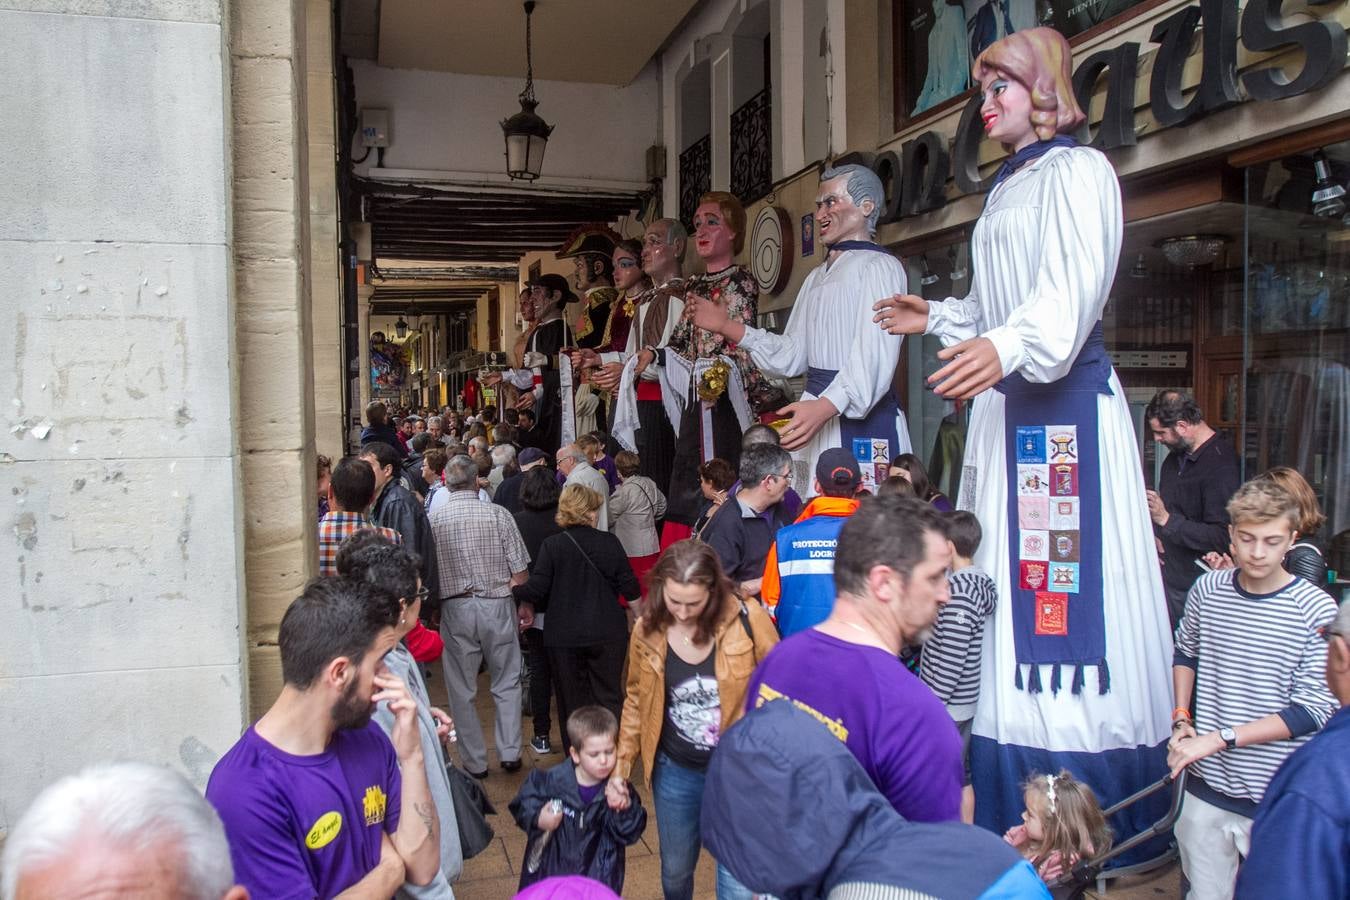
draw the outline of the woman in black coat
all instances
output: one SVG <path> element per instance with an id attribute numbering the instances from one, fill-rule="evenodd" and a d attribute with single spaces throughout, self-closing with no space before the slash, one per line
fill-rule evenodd
<path id="1" fill-rule="evenodd" d="M 527 582 L 513 589 L 516 601 L 531 604 L 535 611 L 547 613 L 543 639 L 556 694 L 559 721 L 565 723 L 571 712 L 583 706 L 597 704 L 621 716 L 623 703 L 622 675 L 628 640 L 627 619 L 618 596 L 640 597 L 640 586 L 618 537 L 594 528 L 603 499 L 593 490 L 575 484 L 566 486 L 560 495 L 556 521 L 564 530 L 543 541 Z"/>
<path id="2" fill-rule="evenodd" d="M 556 521 L 560 487 L 551 468 L 540 465 L 523 473 L 517 492 L 518 510 L 513 515 L 529 555 L 531 572 L 539 557 L 544 540 L 563 531 Z M 551 674 L 543 641 L 543 629 L 546 617 L 539 613 L 531 626 L 523 631 L 523 659 L 527 672 L 529 711 L 532 720 L 534 735 L 530 743 L 536 754 L 545 755 L 555 752 L 550 738 L 552 725 L 550 711 L 553 690 Z M 561 724 L 565 730 L 565 719 Z"/>

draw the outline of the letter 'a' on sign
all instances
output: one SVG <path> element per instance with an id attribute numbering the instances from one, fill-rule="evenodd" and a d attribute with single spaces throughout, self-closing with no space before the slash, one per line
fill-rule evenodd
<path id="1" fill-rule="evenodd" d="M 1161 45 L 1155 60 L 1150 86 L 1150 108 L 1160 128 L 1188 124 L 1216 111 L 1239 102 L 1236 73 L 1237 27 L 1237 0 L 1201 0 L 1200 6 L 1188 6 L 1156 24 L 1149 39 Z M 1193 40 L 1195 29 L 1203 17 L 1204 24 L 1202 35 L 1202 67 L 1199 86 L 1188 103 L 1182 103 L 1182 83 L 1183 71 Z"/>
<path id="2" fill-rule="evenodd" d="M 1083 61 L 1073 73 L 1073 90 L 1079 105 L 1085 111 L 1089 109 L 1091 96 L 1102 72 L 1107 71 L 1107 90 L 1102 118 L 1097 132 L 1090 142 L 1090 146 L 1104 151 L 1124 146 L 1134 146 L 1137 142 L 1135 126 L 1134 101 L 1139 43 L 1127 42 L 1113 48 L 1097 52 Z M 1085 120 L 1083 127 L 1084 137 L 1089 126 Z"/>
<path id="3" fill-rule="evenodd" d="M 1342 71 L 1347 53 L 1347 36 L 1344 28 L 1329 17 L 1316 21 L 1303 22 L 1286 27 L 1281 12 L 1282 0 L 1250 0 L 1243 12 L 1241 24 L 1241 40 L 1246 49 L 1254 53 L 1269 51 L 1288 46 L 1300 46 L 1306 59 L 1297 77 L 1291 79 L 1281 67 L 1272 67 L 1247 72 L 1242 77 L 1243 85 L 1252 98 L 1263 101 L 1283 99 L 1323 88 Z M 1330 0 L 1313 0 L 1315 4 Z"/>

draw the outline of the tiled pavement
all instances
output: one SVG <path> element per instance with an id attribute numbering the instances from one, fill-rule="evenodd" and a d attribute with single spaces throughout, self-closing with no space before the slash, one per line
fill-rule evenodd
<path id="1" fill-rule="evenodd" d="M 493 748 L 492 706 L 485 675 L 480 677 L 477 706 L 489 745 L 490 775 L 483 784 L 499 815 L 488 818 L 496 833 L 492 845 L 467 863 L 454 889 L 458 900 L 505 900 L 515 894 L 525 847 L 525 835 L 512 820 L 507 809 L 531 767 L 547 768 L 564 760 L 560 752 L 540 757 L 526 745 L 523 752 L 524 769 L 513 774 L 502 771 Z M 650 817 L 644 838 L 628 852 L 624 897 L 633 900 L 661 900 L 658 846 L 651 796 L 639 770 L 632 777 Z M 1179 869 L 1174 863 L 1157 874 L 1137 877 L 1126 883 L 1114 883 L 1103 896 L 1090 891 L 1088 897 L 1104 896 L 1113 900 L 1176 900 L 1180 898 Z M 704 852 L 696 874 L 694 896 L 700 900 L 714 898 L 714 863 Z M 430 667 L 428 686 L 434 704 L 448 709 L 439 665 Z M 559 726 L 555 720 L 552 738 L 555 748 L 560 747 Z M 526 742 L 533 735 L 528 718 L 523 731 Z"/>

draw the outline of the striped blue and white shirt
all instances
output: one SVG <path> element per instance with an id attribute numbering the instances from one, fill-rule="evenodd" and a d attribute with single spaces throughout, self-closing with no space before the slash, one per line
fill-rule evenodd
<path id="1" fill-rule="evenodd" d="M 1336 617 L 1337 607 L 1326 593 L 1298 577 L 1273 594 L 1252 595 L 1238 584 L 1238 569 L 1208 572 L 1192 585 L 1175 638 L 1175 663 L 1196 668 L 1194 706 L 1195 729 L 1198 735 L 1278 714 L 1289 727 L 1292 738 L 1227 750 L 1198 761 L 1191 768 L 1208 787 L 1245 805 L 1259 803 L 1277 768 L 1333 716 L 1339 705 L 1324 681 L 1327 647 L 1318 630 Z"/>
<path id="2" fill-rule="evenodd" d="M 924 643 L 920 663 L 920 677 L 946 706 L 956 722 L 973 718 L 979 692 L 984 624 L 994 612 L 997 598 L 997 588 L 991 577 L 977 566 L 970 566 L 949 576 L 950 599 L 940 609 L 931 637 Z"/>

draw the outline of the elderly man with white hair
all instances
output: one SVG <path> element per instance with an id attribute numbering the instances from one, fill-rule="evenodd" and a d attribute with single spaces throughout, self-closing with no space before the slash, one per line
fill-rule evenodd
<path id="1" fill-rule="evenodd" d="M 803 398 L 782 410 L 792 421 L 782 430 L 782 446 L 789 451 L 804 450 L 809 472 L 813 472 L 819 455 L 831 447 L 844 447 L 860 458 L 861 465 L 885 467 L 892 457 L 911 450 L 905 418 L 891 388 L 901 349 L 900 336 L 876 333 L 872 307 L 876 301 L 907 290 L 905 269 L 898 259 L 872 239 L 885 201 L 882 183 L 870 169 L 857 165 L 842 165 L 823 171 L 816 200 L 816 219 L 827 254 L 825 262 L 806 276 L 782 336 L 729 319 L 725 307 L 713 300 L 689 300 L 695 325 L 716 332 L 743 347 L 765 374 L 784 377 L 807 376 Z M 811 489 L 810 481 L 796 485 L 801 490 Z"/>
<path id="2" fill-rule="evenodd" d="M 0 857 L 0 898 L 11 900 L 64 897 L 137 898 L 141 900 L 248 900 L 248 890 L 235 884 L 229 848 L 221 820 L 207 801 L 176 771 L 144 763 L 126 762 L 93 766 L 46 787 L 11 831 Z"/>

